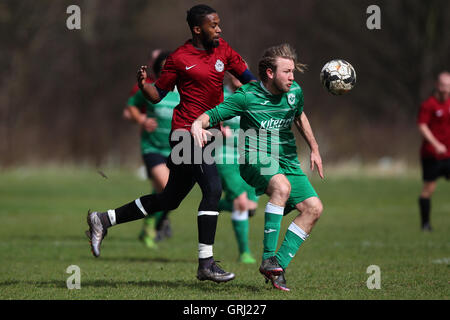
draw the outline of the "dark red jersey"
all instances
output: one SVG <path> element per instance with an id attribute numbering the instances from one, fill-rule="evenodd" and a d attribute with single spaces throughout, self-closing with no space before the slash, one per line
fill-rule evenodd
<path id="1" fill-rule="evenodd" d="M 229 71 L 237 77 L 241 76 L 247 67 L 241 56 L 230 47 L 228 43 L 220 39 L 219 47 L 208 50 L 194 48 L 191 39 L 181 46 L 168 57 L 162 71 L 161 75 L 155 84 L 160 89 L 168 91 L 172 91 L 176 85 L 180 98 L 180 104 L 174 109 L 172 121 L 172 130 L 183 128 L 189 130 L 192 123 L 195 119 L 206 111 L 214 107 L 223 101 L 223 82 L 225 71 Z"/>
<path id="2" fill-rule="evenodd" d="M 445 159 L 450 158 L 450 98 L 443 102 L 438 101 L 434 96 L 431 96 L 422 103 L 417 120 L 418 125 L 422 123 L 427 124 L 436 139 L 447 146 L 447 152 L 444 154 L 437 154 L 435 148 L 428 142 L 424 138 L 421 149 L 421 156 L 425 158 Z"/>

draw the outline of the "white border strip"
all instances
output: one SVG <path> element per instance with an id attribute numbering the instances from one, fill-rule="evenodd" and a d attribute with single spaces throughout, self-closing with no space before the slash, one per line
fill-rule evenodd
<path id="1" fill-rule="evenodd" d="M 198 255 L 199 259 L 203 259 L 208 258 L 213 256 L 213 245 L 209 245 L 200 243 L 198 245 Z"/>
<path id="2" fill-rule="evenodd" d="M 288 228 L 288 230 L 289 230 L 294 233 L 301 238 L 301 239 L 306 240 L 307 237 L 308 239 L 309 234 L 308 234 L 302 229 L 293 222 L 292 222 Z"/>
<path id="3" fill-rule="evenodd" d="M 146 216 L 148 215 L 148 214 L 144 208 L 140 200 L 140 198 L 139 198 L 135 200 L 135 203 L 142 213 Z"/>
<path id="4" fill-rule="evenodd" d="M 237 210 L 233 210 L 231 216 L 231 220 L 236 221 L 245 221 L 249 219 L 249 214 L 248 210 L 244 211 Z"/>
<path id="5" fill-rule="evenodd" d="M 268 213 L 280 215 L 283 215 L 284 211 L 284 207 L 279 206 L 268 202 L 265 209 L 265 212 Z"/>
<path id="6" fill-rule="evenodd" d="M 115 210 L 109 210 L 107 211 L 108 215 L 108 216 L 112 226 L 116 225 L 117 223 L 116 219 L 116 215 Z"/>
<path id="7" fill-rule="evenodd" d="M 205 215 L 211 215 L 209 216 L 219 215 L 219 212 L 215 211 L 199 211 L 198 214 L 198 216 Z"/>

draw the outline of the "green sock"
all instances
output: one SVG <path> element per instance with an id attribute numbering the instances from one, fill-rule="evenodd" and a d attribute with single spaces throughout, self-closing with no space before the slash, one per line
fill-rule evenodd
<path id="1" fill-rule="evenodd" d="M 279 233 L 280 233 L 281 223 L 283 216 L 284 208 L 273 204 L 269 202 L 266 206 L 265 213 L 264 231 L 263 246 L 263 254 L 262 259 L 264 260 L 271 257 L 275 255 L 276 248 L 277 248 Z"/>
<path id="2" fill-rule="evenodd" d="M 234 230 L 240 253 L 250 252 L 249 245 L 248 236 L 249 232 L 249 228 L 248 211 L 243 212 L 237 211 L 239 210 L 234 210 L 232 214 L 232 225 Z"/>
<path id="3" fill-rule="evenodd" d="M 154 227 L 155 223 L 155 214 L 150 214 L 146 216 L 145 216 L 143 220 L 144 227 Z"/>
<path id="4" fill-rule="evenodd" d="M 154 213 L 155 221 L 155 228 L 157 227 L 160 222 L 161 218 L 163 217 L 164 211 L 158 211 L 160 212 L 156 212 Z"/>
<path id="5" fill-rule="evenodd" d="M 300 246 L 308 236 L 303 230 L 292 222 L 287 231 L 283 242 L 281 246 L 276 255 L 277 260 L 280 265 L 285 270 L 297 252 Z"/>

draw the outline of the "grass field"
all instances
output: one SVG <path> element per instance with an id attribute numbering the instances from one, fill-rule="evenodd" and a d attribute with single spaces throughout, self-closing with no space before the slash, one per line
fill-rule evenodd
<path id="1" fill-rule="evenodd" d="M 197 239 L 196 210 L 201 195 L 197 187 L 171 216 L 174 234 L 172 238 L 159 244 L 159 250 L 148 250 L 136 239 L 142 223 L 137 221 L 111 228 L 102 246 L 102 256 L 96 260 L 91 254 L 88 241 L 84 234 L 87 209 L 102 210 L 114 208 L 134 199 L 149 190 L 149 183 L 139 179 L 133 171 L 104 170 L 108 178 L 103 177 L 94 169 L 20 169 L 0 172 L 0 299 L 202 299 L 245 299 L 258 300 L 299 299 L 450 299 L 450 184 L 440 179 L 432 205 L 433 233 L 422 233 L 419 228 L 417 198 L 420 187 L 420 174 L 402 177 L 334 176 L 330 173 L 324 182 L 313 178 L 313 183 L 322 199 L 325 208 L 322 218 L 287 270 L 286 277 L 292 291 L 287 293 L 276 290 L 265 284 L 257 266 L 241 265 L 237 262 L 237 249 L 228 212 L 220 214 L 214 250 L 215 257 L 225 269 L 236 273 L 236 280 L 223 284 L 198 281 L 195 277 L 197 265 Z M 267 198 L 260 198 L 258 213 L 251 221 L 251 247 L 256 256 L 260 257 L 262 249 L 263 212 Z M 81 268 L 81 290 L 67 290 L 66 281 L 69 276 L 65 268 L 75 264 Z M 381 289 L 368 290 L 366 284 L 369 275 L 366 271 L 370 265 L 378 265 L 381 271 Z M 284 217 L 281 239 L 295 214 Z"/>

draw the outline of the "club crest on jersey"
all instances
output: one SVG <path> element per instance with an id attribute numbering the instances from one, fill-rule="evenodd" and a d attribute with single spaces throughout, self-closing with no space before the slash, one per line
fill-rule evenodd
<path id="1" fill-rule="evenodd" d="M 291 93 L 290 92 L 287 96 L 288 102 L 292 107 L 295 103 L 295 94 Z"/>
<path id="2" fill-rule="evenodd" d="M 218 59 L 215 64 L 215 68 L 217 72 L 223 72 L 224 70 L 224 63 L 219 59 Z"/>

